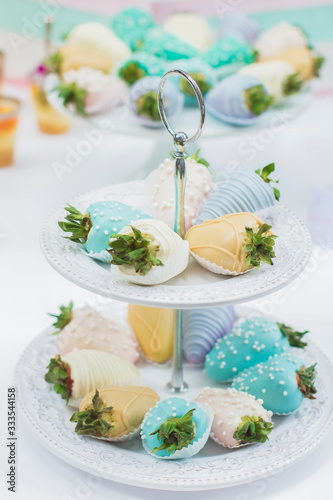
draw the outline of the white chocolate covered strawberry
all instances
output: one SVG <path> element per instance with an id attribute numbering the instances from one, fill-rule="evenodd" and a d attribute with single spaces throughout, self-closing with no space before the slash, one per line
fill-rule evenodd
<path id="1" fill-rule="evenodd" d="M 166 158 L 157 169 L 150 173 L 146 180 L 145 188 L 148 199 L 152 204 L 155 216 L 166 224 L 172 229 L 174 229 L 175 213 L 175 182 L 174 178 L 175 172 L 175 160 Z M 211 172 L 207 168 L 208 164 L 205 160 L 198 158 L 198 150 L 193 157 L 185 159 L 186 169 L 186 177 L 185 200 L 184 206 L 185 214 L 185 225 L 186 231 L 192 226 L 204 201 L 213 190 L 213 184 Z"/>
<path id="2" fill-rule="evenodd" d="M 303 81 L 299 76 L 292 65 L 286 61 L 278 60 L 272 60 L 272 61 L 253 63 L 242 68 L 238 73 L 251 75 L 257 77 L 262 83 L 269 93 L 273 98 L 273 103 L 275 104 L 281 101 L 287 96 L 298 92 L 302 86 Z"/>
<path id="3" fill-rule="evenodd" d="M 306 36 L 301 29 L 286 22 L 281 22 L 272 28 L 262 33 L 261 35 L 254 45 L 258 53 L 258 59 L 261 60 L 274 56 L 287 49 L 297 47 L 304 47 L 308 46 L 308 41 Z"/>
<path id="4" fill-rule="evenodd" d="M 111 235 L 114 239 L 109 244 L 110 248 L 109 252 L 112 258 L 111 263 L 111 271 L 115 276 L 134 283 L 145 285 L 152 285 L 164 282 L 179 274 L 187 267 L 189 258 L 189 251 L 188 242 L 184 240 L 164 223 L 153 219 L 143 219 L 135 222 L 135 224 L 126 226 L 117 234 Z"/>
<path id="5" fill-rule="evenodd" d="M 73 302 L 66 306 L 60 306 L 60 315 L 52 315 L 57 319 L 54 325 L 57 329 L 57 346 L 59 354 L 64 355 L 75 350 L 90 349 L 94 349 L 118 355 L 120 357 L 131 363 L 135 363 L 139 357 L 138 344 L 130 329 L 125 325 L 121 325 L 111 319 L 105 317 L 89 306 L 82 307 L 73 309 Z"/>
<path id="6" fill-rule="evenodd" d="M 235 389 L 209 388 L 205 388 L 195 400 L 199 403 L 206 403 L 212 408 L 214 416 L 211 431 L 211 438 L 218 443 L 226 447 L 233 448 L 255 443 L 264 443 L 268 438 L 268 434 L 273 430 L 272 416 L 272 412 L 265 410 L 262 405 L 263 401 L 243 392 L 237 391 Z"/>
<path id="7" fill-rule="evenodd" d="M 52 384 L 55 392 L 59 394 L 71 406 L 77 407 L 82 399 L 89 393 L 94 390 L 110 386 L 137 385 L 140 383 L 140 374 L 135 366 L 116 355 L 95 350 L 89 349 L 74 351 L 62 357 L 58 355 L 51 359 L 45 377 L 46 382 Z"/>

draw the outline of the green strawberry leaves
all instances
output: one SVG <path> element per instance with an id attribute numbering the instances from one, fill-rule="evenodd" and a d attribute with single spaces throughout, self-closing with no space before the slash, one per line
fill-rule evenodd
<path id="1" fill-rule="evenodd" d="M 166 449 L 169 454 L 177 450 L 180 450 L 190 444 L 193 440 L 195 436 L 195 431 L 194 424 L 192 420 L 195 408 L 190 410 L 184 415 L 181 417 L 172 417 L 166 420 L 160 427 L 150 434 L 151 435 L 157 434 L 157 439 L 163 443 L 159 447 L 155 447 L 152 451 L 154 453 Z"/>
<path id="2" fill-rule="evenodd" d="M 134 268 L 135 272 L 143 276 L 149 273 L 153 266 L 162 266 L 164 265 L 156 256 L 159 250 L 158 246 L 153 244 L 151 240 L 145 238 L 139 230 L 132 226 L 133 235 L 112 234 L 110 237 L 115 239 L 107 244 L 111 247 L 108 251 L 112 257 L 111 265 L 126 265 Z"/>
<path id="3" fill-rule="evenodd" d="M 302 339 L 308 332 L 309 331 L 299 332 L 294 330 L 290 327 L 282 323 L 277 322 L 277 324 L 281 332 L 287 339 L 291 347 L 303 348 L 308 345 L 307 344 L 307 343 L 302 341 Z"/>
<path id="4" fill-rule="evenodd" d="M 53 384 L 53 388 L 56 393 L 61 395 L 61 398 L 66 400 L 66 405 L 71 395 L 72 387 L 73 382 L 70 377 L 70 368 L 68 364 L 62 360 L 60 355 L 56 355 L 55 358 L 51 358 L 49 365 L 47 366 L 48 370 L 44 378 L 47 383 Z"/>
<path id="5" fill-rule="evenodd" d="M 146 76 L 146 71 L 138 65 L 138 63 L 134 61 L 129 61 L 128 63 L 119 70 L 119 75 L 124 81 L 130 85 L 134 84 L 136 81 Z"/>
<path id="6" fill-rule="evenodd" d="M 43 64 L 47 71 L 47 73 L 55 73 L 60 74 L 61 72 L 61 68 L 62 58 L 59 52 L 55 52 L 55 53 L 48 57 L 43 61 Z"/>
<path id="7" fill-rule="evenodd" d="M 302 86 L 304 82 L 299 76 L 297 72 L 296 73 L 289 75 L 283 84 L 283 94 L 287 96 L 298 92 Z"/>
<path id="8" fill-rule="evenodd" d="M 267 234 L 273 226 L 264 223 L 258 228 L 245 227 L 246 232 L 245 243 L 243 250 L 246 255 L 246 265 L 255 267 L 259 269 L 261 261 L 267 263 L 265 264 L 274 265 L 272 260 L 275 256 L 274 247 L 277 236 L 270 233 Z"/>
<path id="9" fill-rule="evenodd" d="M 91 435 L 103 437 L 110 437 L 111 430 L 114 430 L 114 426 L 112 422 L 112 414 L 113 406 L 105 407 L 103 402 L 100 397 L 97 389 L 92 400 L 92 407 L 84 411 L 75 412 L 70 419 L 71 422 L 76 422 L 75 432 L 80 435 Z"/>
<path id="10" fill-rule="evenodd" d="M 315 378 L 317 373 L 315 369 L 316 364 L 306 368 L 304 365 L 299 369 L 301 370 L 296 371 L 296 376 L 297 384 L 299 389 L 306 398 L 311 399 L 317 399 L 313 396 L 317 391 L 314 385 Z"/>
<path id="11" fill-rule="evenodd" d="M 73 104 L 77 112 L 85 117 L 87 116 L 85 108 L 85 100 L 88 94 L 87 90 L 81 88 L 77 86 L 76 82 L 67 83 L 61 82 L 57 88 L 58 92 L 58 95 L 63 101 L 64 106 L 68 106 L 69 104 Z"/>
<path id="12" fill-rule="evenodd" d="M 258 116 L 264 112 L 271 105 L 273 101 L 273 97 L 265 92 L 263 85 L 256 85 L 244 91 L 244 100 L 245 104 L 252 113 L 256 116 Z"/>
<path id="13" fill-rule="evenodd" d="M 245 416 L 241 418 L 241 422 L 234 433 L 233 438 L 236 439 L 239 444 L 256 443 L 264 443 L 268 438 L 268 434 L 273 430 L 274 424 L 266 421 L 261 417 L 252 416 L 252 417 Z"/>
<path id="14" fill-rule="evenodd" d="M 157 93 L 153 91 L 149 90 L 139 97 L 136 101 L 137 113 L 140 117 L 142 115 L 149 118 L 155 122 L 161 121 L 158 105 L 157 97 Z"/>
<path id="15" fill-rule="evenodd" d="M 315 77 L 319 77 L 320 75 L 320 71 L 325 61 L 325 59 L 323 56 L 319 55 L 313 59 L 313 72 Z"/>
<path id="16" fill-rule="evenodd" d="M 64 218 L 69 222 L 59 221 L 58 224 L 63 231 L 72 233 L 72 236 L 64 237 L 76 243 L 83 244 L 87 242 L 88 236 L 93 224 L 89 213 L 83 214 L 74 207 L 69 205 L 65 209 L 69 214 Z"/>
<path id="17" fill-rule="evenodd" d="M 266 183 L 271 183 L 269 182 L 278 183 L 279 181 L 280 180 L 275 181 L 275 180 L 269 178 L 269 175 L 275 171 L 275 163 L 270 163 L 261 170 L 259 169 L 255 170 L 255 173 L 259 175 L 263 180 Z M 276 200 L 279 201 L 280 197 L 280 192 L 277 188 L 273 187 L 273 189 L 274 195 Z"/>
<path id="18" fill-rule="evenodd" d="M 212 85 L 207 82 L 207 78 L 203 73 L 197 72 L 190 72 L 189 75 L 194 79 L 198 86 L 202 94 L 206 94 L 212 87 Z M 189 82 L 185 79 L 182 78 L 180 81 L 180 88 L 183 93 L 190 97 L 194 97 L 195 93 L 192 87 Z"/>
<path id="19" fill-rule="evenodd" d="M 51 325 L 54 326 L 57 330 L 52 334 L 57 334 L 68 324 L 69 324 L 73 317 L 73 311 L 72 313 L 73 306 L 73 302 L 70 302 L 68 306 L 60 306 L 60 314 L 56 315 L 56 314 L 47 313 L 52 317 L 56 318 L 56 321 Z"/>

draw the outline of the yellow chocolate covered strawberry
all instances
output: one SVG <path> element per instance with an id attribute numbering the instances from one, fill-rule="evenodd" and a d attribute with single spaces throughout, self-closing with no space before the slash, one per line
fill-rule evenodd
<path id="1" fill-rule="evenodd" d="M 88 435 L 111 440 L 121 440 L 130 439 L 134 437 L 138 434 L 140 425 L 146 412 L 156 404 L 160 399 L 156 392 L 148 387 L 130 386 L 125 386 L 121 388 L 111 387 L 93 391 L 86 395 L 80 404 L 79 411 L 72 415 L 71 421 L 77 423 L 75 430 L 79 435 Z"/>
<path id="2" fill-rule="evenodd" d="M 324 58 L 318 54 L 317 56 L 307 47 L 293 47 L 283 51 L 276 55 L 264 59 L 264 61 L 275 60 L 282 60 L 287 62 L 293 66 L 301 80 L 309 80 L 315 77 L 318 77 L 320 69 L 324 62 Z"/>
<path id="3" fill-rule="evenodd" d="M 152 361 L 159 363 L 163 363 L 169 359 L 172 355 L 173 335 L 173 311 L 170 309 L 159 308 L 130 304 L 128 308 L 128 321 L 136 336 L 140 346 L 145 356 Z"/>
<path id="4" fill-rule="evenodd" d="M 241 274 L 255 268 L 259 268 L 261 261 L 273 265 L 272 258 L 276 257 L 273 249 L 276 236 L 270 231 L 271 226 L 267 225 L 264 221 L 252 213 L 243 212 L 230 214 L 214 219 L 192 227 L 186 234 L 192 256 L 204 267 L 213 272 L 220 274 L 231 274 L 236 275 Z"/>

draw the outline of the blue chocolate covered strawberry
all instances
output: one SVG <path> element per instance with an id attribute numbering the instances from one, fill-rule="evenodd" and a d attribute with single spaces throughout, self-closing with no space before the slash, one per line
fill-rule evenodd
<path id="1" fill-rule="evenodd" d="M 268 320 L 262 317 L 250 318 L 237 325 L 226 335 L 223 338 L 219 339 L 211 351 L 207 354 L 205 362 L 205 369 L 207 373 L 211 378 L 220 382 L 232 379 L 236 374 L 245 369 L 267 360 L 270 356 L 289 351 L 290 346 L 302 348 L 307 345 L 302 341 L 302 337 L 308 332 L 298 332 L 283 324 Z"/>
<path id="2" fill-rule="evenodd" d="M 316 374 L 315 365 L 306 368 L 303 360 L 289 353 L 284 353 L 272 357 L 267 361 L 259 363 L 252 367 L 240 373 L 234 380 L 232 387 L 238 390 L 244 391 L 254 396 L 263 400 L 263 405 L 266 409 L 278 414 L 286 414 L 295 411 L 300 405 L 304 398 L 315 399 L 314 395 L 316 391 L 314 384 Z"/>
<path id="3" fill-rule="evenodd" d="M 91 204 L 84 214 L 72 206 L 68 205 L 65 209 L 68 213 L 63 221 L 58 222 L 60 228 L 66 232 L 72 233 L 72 235 L 67 237 L 70 240 L 81 245 L 83 249 L 87 252 L 89 256 L 100 261 L 109 262 L 111 259 L 109 254 L 106 250 L 111 235 L 118 232 L 125 226 L 137 220 L 142 219 L 152 218 L 151 216 L 135 208 L 120 202 L 112 201 L 101 201 Z"/>

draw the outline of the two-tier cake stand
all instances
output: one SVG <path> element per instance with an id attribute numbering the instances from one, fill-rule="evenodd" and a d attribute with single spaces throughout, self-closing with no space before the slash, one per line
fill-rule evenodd
<path id="1" fill-rule="evenodd" d="M 79 468 L 108 479 L 128 484 L 160 489 L 189 490 L 202 490 L 237 485 L 258 479 L 282 470 L 306 455 L 322 440 L 333 420 L 333 371 L 329 361 L 312 341 L 302 355 L 306 365 L 318 363 L 317 387 L 318 391 L 316 403 L 305 400 L 298 411 L 289 416 L 274 418 L 275 428 L 268 442 L 231 451 L 211 442 L 195 457 L 178 461 L 162 461 L 148 455 L 143 449 L 139 439 L 124 443 L 113 444 L 76 435 L 73 424 L 69 421 L 71 411 L 44 380 L 45 367 L 56 352 L 55 340 L 47 329 L 24 352 L 17 368 L 17 382 L 20 392 L 20 405 L 34 435 L 51 451 L 62 459 Z M 133 284 L 114 278 L 107 265 L 92 260 L 74 244 L 63 238 L 57 222 L 63 218 L 63 208 L 59 208 L 41 230 L 41 244 L 44 255 L 52 266 L 67 279 L 107 299 L 98 298 L 94 305 L 99 311 L 121 321 L 126 321 L 126 302 L 174 309 L 174 351 L 172 372 L 170 378 L 170 366 L 155 366 L 142 362 L 139 367 L 143 380 L 164 398 L 172 392 L 183 393 L 182 397 L 194 398 L 210 381 L 201 368 L 185 365 L 186 384 L 183 379 L 182 342 L 182 317 L 184 309 L 205 308 L 246 302 L 270 294 L 294 280 L 306 266 L 311 254 L 311 241 L 307 229 L 291 211 L 283 206 L 277 206 L 274 222 L 274 232 L 279 235 L 276 244 L 276 259 L 273 267 L 264 265 L 260 270 L 234 277 L 216 275 L 202 268 L 193 259 L 182 274 L 161 285 L 147 287 Z M 175 178 L 176 202 L 175 231 L 184 236 L 184 194 L 186 186 L 185 146 L 200 137 L 205 117 L 205 109 L 200 91 L 193 79 L 179 69 L 168 73 L 162 78 L 159 93 L 159 107 L 162 120 L 174 140 L 176 161 Z M 197 95 L 201 115 L 199 128 L 191 139 L 183 132 L 175 133 L 168 123 L 163 106 L 163 87 L 167 77 L 176 72 L 188 80 Z M 69 202 L 80 210 L 85 210 L 91 203 L 102 200 L 119 201 L 150 212 L 149 202 L 144 193 L 144 181 L 135 181 L 106 187 L 81 195 Z"/>

